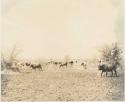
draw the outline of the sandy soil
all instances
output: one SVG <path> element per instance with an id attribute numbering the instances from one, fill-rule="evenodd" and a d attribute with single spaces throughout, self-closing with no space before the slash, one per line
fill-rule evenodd
<path id="1" fill-rule="evenodd" d="M 55 68 L 57 70 L 49 70 L 46 68 L 43 72 L 37 71 L 26 70 L 21 72 L 22 73 L 16 74 L 8 75 L 8 80 L 3 92 L 2 93 L 2 101 L 50 101 L 93 101 L 91 100 L 97 101 L 101 100 L 106 101 L 123 101 L 124 95 L 124 77 L 123 72 L 119 71 L 118 70 L 119 77 L 108 77 L 103 76 L 103 77 L 100 76 L 100 72 L 97 70 L 88 69 L 76 68 L 61 69 Z M 49 68 L 52 69 L 53 65 Z M 110 76 L 110 72 L 109 75 Z"/>

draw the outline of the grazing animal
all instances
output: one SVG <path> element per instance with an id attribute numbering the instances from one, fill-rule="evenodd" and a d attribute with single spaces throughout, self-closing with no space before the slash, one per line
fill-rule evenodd
<path id="1" fill-rule="evenodd" d="M 38 69 L 42 71 L 43 71 L 42 68 L 41 64 L 36 65 L 32 64 L 29 66 L 34 70 Z"/>
<path id="2" fill-rule="evenodd" d="M 111 73 L 113 77 L 113 72 L 114 70 L 116 77 L 117 75 L 117 70 L 116 72 L 117 65 L 113 64 L 108 65 L 104 64 L 100 64 L 99 66 L 98 64 L 98 70 L 99 70 L 103 71 L 101 73 L 101 77 L 104 71 L 105 72 L 107 77 L 108 72 L 112 72 Z M 101 63 L 101 61 L 98 62 Z"/>
<path id="3" fill-rule="evenodd" d="M 62 64 L 62 62 L 59 62 L 59 64 Z"/>
<path id="4" fill-rule="evenodd" d="M 29 65 L 31 64 L 26 62 L 25 65 L 27 66 L 31 66 Z"/>
<path id="5" fill-rule="evenodd" d="M 83 66 L 86 70 L 87 67 L 85 66 L 87 66 L 85 62 L 84 62 L 80 64 L 82 65 L 80 66 Z"/>
<path id="6" fill-rule="evenodd" d="M 59 64 L 57 63 L 59 62 L 54 62 L 55 65 Z"/>
<path id="7" fill-rule="evenodd" d="M 60 67 L 62 67 L 66 66 L 66 69 L 68 64 L 67 62 L 63 64 L 60 64 Z"/>
<path id="8" fill-rule="evenodd" d="M 74 62 L 72 61 L 69 62 L 72 66 Z"/>

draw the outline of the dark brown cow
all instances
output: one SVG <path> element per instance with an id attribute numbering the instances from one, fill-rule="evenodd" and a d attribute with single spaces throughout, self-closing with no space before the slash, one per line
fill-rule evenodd
<path id="1" fill-rule="evenodd" d="M 55 65 L 58 65 L 58 62 L 54 62 Z"/>
<path id="2" fill-rule="evenodd" d="M 69 64 L 73 65 L 74 62 L 72 61 L 70 61 Z"/>
<path id="3" fill-rule="evenodd" d="M 63 64 L 60 64 L 60 67 L 62 67 L 66 66 L 66 69 L 68 64 L 67 62 Z"/>
<path id="4" fill-rule="evenodd" d="M 83 66 L 86 70 L 87 66 L 85 62 L 84 61 L 82 64 L 81 62 L 81 66 Z"/>
<path id="5" fill-rule="evenodd" d="M 36 65 L 32 64 L 29 66 L 34 70 L 38 69 L 42 71 L 43 71 L 42 68 L 41 64 Z"/>
<path id="6" fill-rule="evenodd" d="M 108 72 L 112 72 L 111 73 L 113 77 L 113 72 L 114 70 L 116 77 L 117 75 L 117 70 L 116 72 L 117 66 L 118 65 L 112 64 L 109 65 L 105 64 L 102 64 L 98 65 L 98 70 L 99 70 L 103 71 L 101 73 L 101 77 L 104 71 L 105 72 L 107 77 Z M 102 61 L 98 62 L 101 63 L 101 62 Z"/>
<path id="7" fill-rule="evenodd" d="M 29 65 L 31 64 L 26 62 L 25 65 L 27 66 L 31 66 Z"/>

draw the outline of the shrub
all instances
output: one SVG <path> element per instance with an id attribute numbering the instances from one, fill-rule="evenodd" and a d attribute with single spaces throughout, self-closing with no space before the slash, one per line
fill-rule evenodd
<path id="1" fill-rule="evenodd" d="M 111 45 L 107 45 L 103 46 L 101 50 L 100 49 L 101 55 L 101 60 L 107 63 L 113 64 L 117 64 L 121 65 L 123 63 L 121 63 L 123 60 L 123 54 L 122 56 L 123 51 L 122 50 L 118 44 L 119 43 L 114 43 Z"/>

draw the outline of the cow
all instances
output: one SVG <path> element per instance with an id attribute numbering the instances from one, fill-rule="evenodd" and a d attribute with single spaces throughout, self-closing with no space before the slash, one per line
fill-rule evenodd
<path id="1" fill-rule="evenodd" d="M 55 65 L 58 65 L 58 62 L 54 62 Z"/>
<path id="2" fill-rule="evenodd" d="M 35 65 L 36 64 L 31 64 L 30 67 L 34 70 L 38 69 L 42 71 L 43 71 L 42 68 L 41 64 Z"/>
<path id="3" fill-rule="evenodd" d="M 62 62 L 59 62 L 59 64 L 62 64 Z"/>
<path id="4" fill-rule="evenodd" d="M 60 64 L 60 67 L 62 67 L 66 66 L 66 69 L 68 64 L 67 62 L 63 64 Z"/>
<path id="5" fill-rule="evenodd" d="M 31 66 L 29 65 L 31 64 L 26 62 L 25 65 L 27 66 Z"/>
<path id="6" fill-rule="evenodd" d="M 111 76 L 113 76 L 113 72 L 114 70 L 116 77 L 117 75 L 117 70 L 116 72 L 117 65 L 115 64 L 99 64 L 98 66 L 98 70 L 99 70 L 103 71 L 101 73 L 101 77 L 104 71 L 106 74 L 106 78 L 109 71 L 110 73 L 111 71 Z M 101 61 L 98 62 L 101 63 Z"/>
<path id="7" fill-rule="evenodd" d="M 87 66 L 85 62 L 82 62 L 81 65 L 82 66 L 86 69 L 87 69 Z"/>
<path id="8" fill-rule="evenodd" d="M 74 62 L 72 61 L 70 61 L 69 64 L 73 65 Z"/>

